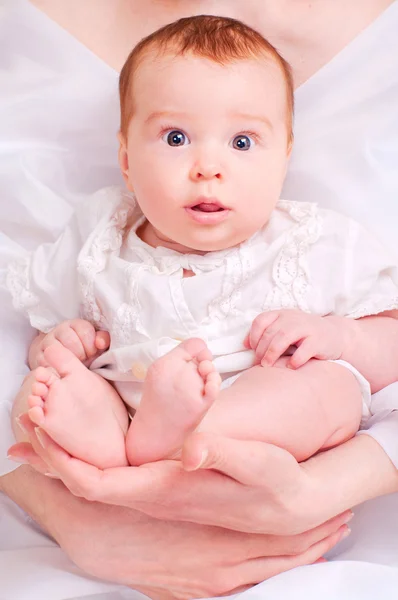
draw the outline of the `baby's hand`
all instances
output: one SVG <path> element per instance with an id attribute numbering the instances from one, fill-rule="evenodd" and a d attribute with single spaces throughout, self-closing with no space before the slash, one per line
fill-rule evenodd
<path id="1" fill-rule="evenodd" d="M 341 317 L 323 317 L 306 313 L 299 310 L 281 310 L 261 313 L 253 322 L 251 330 L 244 343 L 246 347 L 255 350 L 256 362 L 264 366 L 272 366 L 292 345 L 296 347 L 287 365 L 291 368 L 298 368 L 308 362 L 311 358 L 335 360 L 339 359 L 342 355 L 345 343 L 345 319 Z"/>
<path id="2" fill-rule="evenodd" d="M 66 348 L 71 351 L 74 355 L 88 366 L 98 355 L 109 347 L 110 341 L 109 333 L 105 331 L 96 331 L 92 324 L 82 319 L 75 319 L 66 321 L 58 325 L 50 332 L 44 336 L 37 348 L 37 364 L 44 366 L 46 365 L 43 353 L 45 349 L 55 343 L 60 343 Z"/>

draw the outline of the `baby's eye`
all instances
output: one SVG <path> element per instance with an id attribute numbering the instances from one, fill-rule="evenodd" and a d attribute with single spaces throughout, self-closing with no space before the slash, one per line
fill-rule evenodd
<path id="1" fill-rule="evenodd" d="M 178 130 L 173 130 L 165 133 L 162 137 L 163 140 L 167 142 L 167 144 L 174 147 L 183 146 L 189 143 L 189 141 L 186 135 L 182 132 Z"/>
<path id="2" fill-rule="evenodd" d="M 236 137 L 232 140 L 232 144 L 233 148 L 242 151 L 248 151 L 254 142 L 253 141 L 249 136 L 240 134 L 241 135 L 234 136 Z"/>

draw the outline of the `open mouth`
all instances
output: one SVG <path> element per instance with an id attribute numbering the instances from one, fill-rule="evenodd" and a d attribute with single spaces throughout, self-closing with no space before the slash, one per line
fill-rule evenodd
<path id="1" fill-rule="evenodd" d="M 204 225 L 216 225 L 227 219 L 231 211 L 228 207 L 224 206 L 216 197 L 207 197 L 203 196 L 197 198 L 196 202 L 185 208 L 191 219 L 193 219 L 196 223 Z"/>
<path id="2" fill-rule="evenodd" d="M 223 207 L 218 204 L 202 202 L 198 204 L 190 207 L 193 211 L 208 213 L 221 212 L 225 210 Z"/>

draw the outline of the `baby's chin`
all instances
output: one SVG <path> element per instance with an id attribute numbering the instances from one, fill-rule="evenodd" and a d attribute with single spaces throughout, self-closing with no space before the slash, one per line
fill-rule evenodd
<path id="1" fill-rule="evenodd" d="M 180 239 L 178 242 L 181 247 L 181 249 L 184 248 L 183 252 L 203 254 L 211 252 L 217 252 L 230 249 L 239 245 L 251 236 L 237 236 L 239 235 L 225 237 L 216 235 L 212 236 L 207 234 L 202 236 L 197 236 L 193 239 Z"/>

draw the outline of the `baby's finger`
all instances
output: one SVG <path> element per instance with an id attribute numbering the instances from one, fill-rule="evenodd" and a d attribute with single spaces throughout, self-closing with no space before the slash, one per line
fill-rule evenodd
<path id="1" fill-rule="evenodd" d="M 76 319 L 70 322 L 71 329 L 75 331 L 82 345 L 84 352 L 84 357 L 79 360 L 84 360 L 91 357 L 96 354 L 98 350 L 96 346 L 96 331 L 93 325 L 89 322 L 82 319 Z"/>
<path id="2" fill-rule="evenodd" d="M 273 366 L 278 359 L 284 354 L 285 354 L 289 347 L 297 342 L 297 334 L 293 332 L 286 333 L 285 331 L 279 330 L 273 337 L 260 363 L 267 366 Z"/>
<path id="3" fill-rule="evenodd" d="M 310 359 L 315 358 L 317 354 L 314 339 L 309 337 L 302 341 L 289 360 L 288 367 L 293 369 L 297 369 L 307 363 Z"/>
<path id="4" fill-rule="evenodd" d="M 250 349 L 251 349 L 250 340 L 250 332 L 249 335 L 248 333 L 244 339 L 243 344 L 245 348 Z"/>
<path id="5" fill-rule="evenodd" d="M 250 338 L 250 347 L 253 349 L 257 348 L 261 337 L 263 336 L 264 331 L 268 328 L 278 319 L 279 313 L 275 311 L 271 311 L 266 313 L 262 313 L 255 318 L 252 324 L 249 336 Z"/>
<path id="6" fill-rule="evenodd" d="M 86 355 L 84 347 L 78 335 L 74 330 L 68 323 L 59 327 L 54 330 L 54 339 L 60 343 L 61 343 L 63 347 L 67 349 L 75 355 L 79 360 L 83 361 Z M 45 342 L 43 345 L 43 350 L 53 344 Z"/>
<path id="7" fill-rule="evenodd" d="M 109 348 L 110 342 L 110 336 L 108 332 L 106 331 L 98 331 L 97 333 L 96 331 L 95 343 L 96 349 L 99 351 L 103 351 Z"/>
<path id="8" fill-rule="evenodd" d="M 256 363 L 260 364 L 268 349 L 273 339 L 277 334 L 278 330 L 271 327 L 265 331 L 262 336 L 255 350 L 256 359 Z"/>

